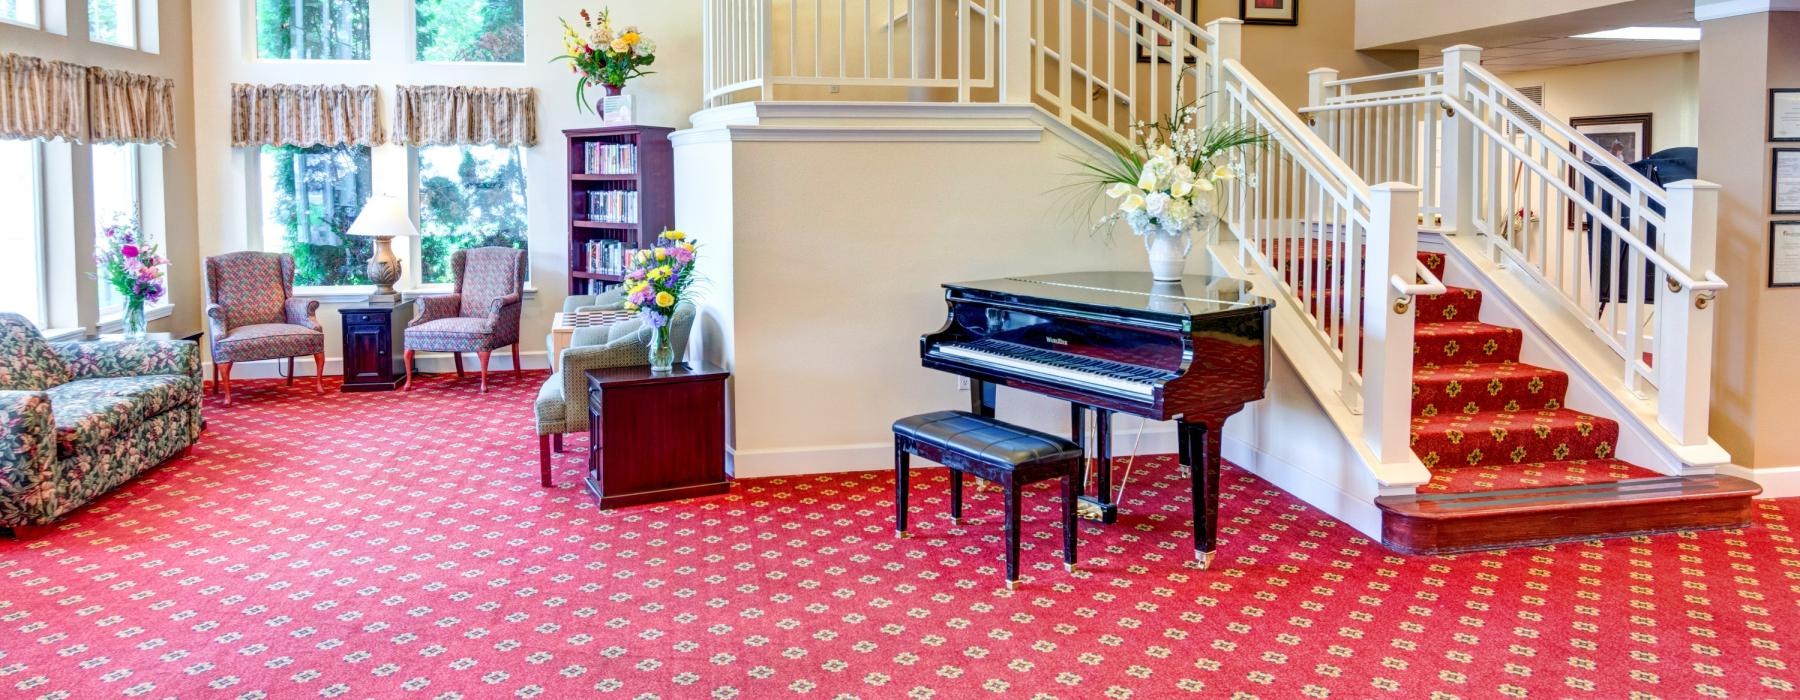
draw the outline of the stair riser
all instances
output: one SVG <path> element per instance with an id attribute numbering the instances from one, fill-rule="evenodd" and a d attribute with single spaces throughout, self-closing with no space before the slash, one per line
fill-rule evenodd
<path id="1" fill-rule="evenodd" d="M 1617 423 L 1603 418 L 1592 418 L 1578 422 L 1549 425 L 1535 421 L 1531 413 L 1517 415 L 1517 420 L 1489 426 L 1430 425 L 1421 430 L 1415 421 L 1411 446 L 1428 468 L 1435 465 L 1458 466 L 1611 458 L 1615 455 L 1619 431 Z"/>
<path id="2" fill-rule="evenodd" d="M 1515 328 L 1489 327 L 1478 331 L 1450 334 L 1415 333 L 1414 367 L 1447 367 L 1474 364 L 1519 361 L 1522 345 L 1522 334 Z M 1437 327 L 1445 324 L 1425 324 Z"/>
<path id="3" fill-rule="evenodd" d="M 1424 296 L 1418 299 L 1416 322 L 1421 324 L 1445 321 L 1470 321 L 1479 320 L 1482 298 L 1480 290 L 1455 288 L 1445 294 Z"/>
<path id="4" fill-rule="evenodd" d="M 1410 518 L 1391 512 L 1383 513 L 1383 545 L 1407 554 L 1431 555 L 1541 545 L 1606 537 L 1623 537 L 1678 531 L 1749 527 L 1752 516 L 1752 498 L 1742 493 L 1727 496 L 1613 506 L 1599 500 L 1592 505 L 1545 512 L 1513 511 L 1484 516 L 1441 520 Z"/>

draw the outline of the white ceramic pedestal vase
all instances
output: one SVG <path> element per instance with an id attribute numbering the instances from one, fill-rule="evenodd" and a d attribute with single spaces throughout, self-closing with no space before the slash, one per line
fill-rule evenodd
<path id="1" fill-rule="evenodd" d="M 1160 282 L 1180 282 L 1184 274 L 1187 257 L 1192 248 L 1193 238 L 1191 232 L 1185 231 L 1178 235 L 1171 235 L 1158 231 L 1142 235 L 1148 256 L 1150 270 L 1154 281 Z"/>

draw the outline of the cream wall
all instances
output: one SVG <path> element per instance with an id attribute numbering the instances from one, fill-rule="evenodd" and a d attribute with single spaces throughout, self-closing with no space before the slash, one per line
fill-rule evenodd
<path id="1" fill-rule="evenodd" d="M 161 235 L 165 254 L 171 261 L 169 272 L 171 315 L 152 323 L 152 331 L 200 329 L 202 323 L 200 282 L 197 263 L 196 150 L 190 29 L 187 0 L 159 0 L 148 14 L 155 15 L 155 53 L 88 41 L 85 0 L 47 0 L 53 11 L 59 2 L 68 32 L 61 34 L 0 23 L 0 51 L 148 74 L 175 80 L 176 144 L 173 148 L 143 147 L 142 226 Z M 43 202 L 48 237 L 49 326 L 61 329 L 94 329 L 98 323 L 96 282 L 92 279 L 95 222 L 89 146 L 54 141 L 43 144 L 44 161 Z"/>
<path id="2" fill-rule="evenodd" d="M 249 0 L 216 0 L 197 4 L 192 21 L 194 42 L 191 84 L 201 87 L 194 99 L 194 123 L 198 137 L 188 152 L 198 159 L 197 186 L 207 196 L 197 215 L 199 256 L 251 248 L 250 221 L 258 215 L 247 200 L 246 151 L 229 145 L 229 104 L 231 83 L 373 84 L 380 87 L 382 129 L 389 129 L 394 86 L 405 84 L 440 84 L 536 88 L 539 108 L 539 144 L 525 151 L 531 275 L 537 292 L 525 301 L 522 336 L 526 367 L 545 367 L 543 338 L 565 295 L 566 221 L 565 150 L 561 130 L 599 125 L 596 115 L 579 111 L 573 97 L 573 79 L 565 65 L 548 63 L 561 50 L 559 17 L 574 18 L 581 9 L 597 6 L 576 0 L 531 0 L 525 3 L 527 53 L 523 64 L 420 64 L 414 62 L 408 2 L 380 0 L 371 3 L 371 62 L 269 61 L 256 59 Z M 659 46 L 656 74 L 631 82 L 626 92 L 636 95 L 642 123 L 681 128 L 700 105 L 700 8 L 698 2 L 664 2 L 657 0 L 615 0 L 608 4 L 616 21 L 639 25 Z M 391 145 L 374 148 L 374 192 L 407 194 L 409 152 L 405 147 Z M 338 297 L 326 297 L 319 314 L 328 334 L 327 354 L 335 369 L 339 354 Z M 273 366 L 239 368 L 243 376 L 267 374 Z M 404 246 L 396 246 L 410 272 L 418 266 Z M 494 367 L 510 366 L 497 354 Z"/>
<path id="3" fill-rule="evenodd" d="M 1700 67 L 1700 101 L 1707 106 L 1700 116 L 1701 178 L 1721 184 L 1718 256 L 1718 273 L 1733 286 L 1719 297 L 1711 431 L 1738 463 L 1759 470 L 1800 467 L 1800 400 L 1800 373 L 1794 366 L 1795 347 L 1800 347 L 1800 289 L 1767 287 L 1769 221 L 1780 218 L 1770 215 L 1771 145 L 1766 139 L 1768 89 L 1800 87 L 1800 22 L 1800 12 L 1763 12 L 1704 22 Z"/>
<path id="4" fill-rule="evenodd" d="M 1549 113 L 1564 120 L 1579 117 L 1634 113 L 1653 114 L 1651 152 L 1679 146 L 1697 146 L 1699 142 L 1699 52 L 1691 52 L 1504 74 L 1498 76 L 1515 87 L 1544 85 L 1545 106 Z"/>
<path id="5" fill-rule="evenodd" d="M 1354 25 L 1354 46 L 1361 48 L 1377 48 L 1450 34 L 1615 5 L 1628 4 L 1634 0 L 1354 0 L 1355 12 L 1363 19 Z M 1321 5 L 1350 5 L 1352 0 L 1315 0 L 1302 6 L 1302 10 Z"/>

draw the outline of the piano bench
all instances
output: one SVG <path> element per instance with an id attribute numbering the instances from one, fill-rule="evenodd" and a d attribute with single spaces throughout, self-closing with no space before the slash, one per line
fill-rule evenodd
<path id="1" fill-rule="evenodd" d="M 941 411 L 903 418 L 894 424 L 896 485 L 896 536 L 906 537 L 910 457 L 915 455 L 944 465 L 951 470 L 951 518 L 958 523 L 962 515 L 962 477 L 966 473 L 1001 485 L 1005 501 L 1006 578 L 1009 590 L 1017 586 L 1020 539 L 1020 487 L 1049 479 L 1062 479 L 1063 556 L 1066 569 L 1073 570 L 1076 559 L 1076 498 L 1082 449 L 1070 440 L 963 411 Z"/>

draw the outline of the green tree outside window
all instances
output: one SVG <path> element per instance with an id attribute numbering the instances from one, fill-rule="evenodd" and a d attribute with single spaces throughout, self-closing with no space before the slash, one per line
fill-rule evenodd
<path id="1" fill-rule="evenodd" d="M 365 263 L 373 254 L 373 239 L 345 235 L 371 193 L 371 150 L 367 147 L 263 147 L 261 162 L 265 202 L 264 236 L 280 235 L 279 246 L 268 246 L 292 254 L 296 264 L 295 284 L 301 286 L 370 285 Z"/>
<path id="2" fill-rule="evenodd" d="M 524 62 L 523 0 L 416 0 L 417 58 L 422 61 L 451 62 Z"/>
<path id="3" fill-rule="evenodd" d="M 417 149 L 420 185 L 419 198 L 419 225 L 422 235 L 422 278 L 425 283 L 448 283 L 454 281 L 449 259 L 456 250 L 494 245 L 526 250 L 528 238 L 524 172 L 520 150 L 515 147 L 483 146 L 427 146 Z"/>
<path id="4" fill-rule="evenodd" d="M 257 54 L 259 58 L 307 60 L 368 60 L 370 56 L 369 21 L 369 0 L 256 0 Z"/>

